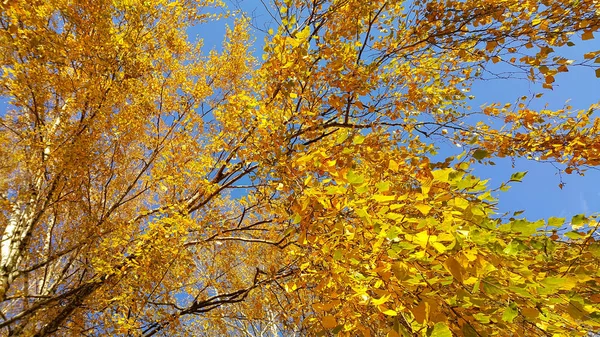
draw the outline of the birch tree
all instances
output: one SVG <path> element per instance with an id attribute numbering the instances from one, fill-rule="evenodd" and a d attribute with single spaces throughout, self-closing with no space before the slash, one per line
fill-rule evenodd
<path id="1" fill-rule="evenodd" d="M 384 336 L 584 335 L 599 328 L 598 221 L 595 214 L 532 221 L 499 212 L 495 204 L 509 186 L 527 180 L 525 172 L 509 172 L 509 179 L 495 186 L 473 174 L 473 164 L 491 164 L 494 158 L 533 158 L 552 163 L 564 174 L 582 174 L 599 164 L 600 124 L 595 105 L 582 109 L 535 109 L 533 102 L 544 102 L 542 93 L 525 93 L 515 102 L 497 102 L 473 108 L 469 90 L 496 65 L 505 65 L 547 93 L 561 80 L 560 74 L 580 65 L 600 76 L 600 51 L 587 51 L 576 61 L 562 55 L 569 46 L 593 38 L 600 26 L 598 1 L 434 1 L 276 0 L 262 8 L 268 21 L 256 23 L 240 12 L 229 12 L 219 0 L 146 0 L 35 1 L 13 0 L 0 3 L 0 94 L 6 101 L 0 120 L 0 332 L 8 336 L 88 335 L 162 336 L 253 336 L 300 335 Z M 187 35 L 191 26 L 210 36 L 207 23 L 223 19 L 228 25 L 221 47 L 207 52 L 202 40 Z M 440 143 L 460 144 L 465 152 L 440 160 L 434 159 Z"/>

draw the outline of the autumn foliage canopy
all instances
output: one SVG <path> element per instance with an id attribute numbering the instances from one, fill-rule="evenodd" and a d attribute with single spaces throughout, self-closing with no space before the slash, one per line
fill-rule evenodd
<path id="1" fill-rule="evenodd" d="M 524 172 L 508 172 L 509 180 L 493 184 L 473 173 L 473 166 L 491 164 L 495 158 L 521 158 L 553 163 L 563 174 L 581 174 L 600 165 L 600 121 L 596 105 L 579 110 L 538 108 L 568 70 L 578 66 L 600 77 L 600 50 L 583 52 L 575 59 L 562 56 L 575 45 L 600 34 L 600 3 L 596 0 L 278 0 L 255 4 L 262 15 L 245 14 L 217 0 L 7 0 L 0 3 L 0 174 L 0 336 L 401 336 L 583 336 L 600 330 L 600 247 L 597 217 L 593 214 L 533 221 L 498 210 L 497 201 L 511 185 L 528 180 Z M 505 67 L 540 90 L 526 93 L 515 102 L 492 102 L 482 106 L 471 104 L 470 88 L 491 75 L 493 67 Z M 210 50 L 201 43 L 220 19 L 229 24 L 221 46 Z M 443 143 L 462 146 L 455 155 L 441 156 Z"/>

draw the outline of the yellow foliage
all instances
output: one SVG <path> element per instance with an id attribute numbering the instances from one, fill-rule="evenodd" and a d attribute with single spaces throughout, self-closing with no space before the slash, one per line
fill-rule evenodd
<path id="1" fill-rule="evenodd" d="M 585 110 L 533 108 L 529 100 L 543 101 L 542 94 L 525 94 L 515 103 L 493 102 L 481 107 L 481 114 L 471 112 L 469 91 L 496 63 L 509 64 L 531 82 L 549 89 L 561 82 L 561 74 L 580 63 L 598 70 L 597 52 L 586 52 L 580 60 L 568 60 L 563 50 L 577 40 L 591 40 L 600 28 L 597 1 L 484 0 L 403 2 L 379 0 L 312 1 L 296 0 L 274 1 L 263 46 L 255 37 L 262 26 L 215 0 L 144 0 L 36 1 L 0 1 L 0 94 L 7 103 L 0 117 L 0 332 L 15 336 L 78 335 L 258 335 L 257 330 L 274 335 L 406 336 L 585 335 L 600 328 L 598 218 L 593 214 L 536 221 L 496 214 L 497 193 L 526 178 L 526 172 L 516 172 L 498 189 L 473 174 L 471 165 L 499 157 L 528 158 L 552 162 L 569 175 L 600 165 L 600 119 L 595 115 L 596 105 Z M 187 33 L 196 26 L 204 37 L 212 37 L 211 24 L 227 24 L 221 46 L 210 51 Z M 439 142 L 460 146 L 462 154 L 438 162 Z M 263 47 L 262 62 L 253 57 Z"/>

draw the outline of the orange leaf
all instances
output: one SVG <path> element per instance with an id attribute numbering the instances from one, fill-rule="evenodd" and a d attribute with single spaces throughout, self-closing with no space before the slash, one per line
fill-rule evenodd
<path id="1" fill-rule="evenodd" d="M 493 49 L 497 46 L 497 42 L 495 41 L 488 41 L 486 45 L 486 50 L 490 51 L 495 50 Z"/>
<path id="2" fill-rule="evenodd" d="M 421 301 L 419 305 L 411 309 L 416 321 L 420 323 L 424 323 L 429 317 L 429 304 L 425 301 Z"/>
<path id="3" fill-rule="evenodd" d="M 594 38 L 593 32 L 590 30 L 585 31 L 582 35 L 582 40 L 590 40 Z"/>
<path id="4" fill-rule="evenodd" d="M 462 268 L 457 260 L 452 257 L 449 257 L 444 264 L 444 266 L 451 274 L 457 281 L 461 283 L 463 282 L 462 269 Z"/>
<path id="5" fill-rule="evenodd" d="M 325 328 L 330 329 L 334 328 L 338 325 L 335 317 L 331 315 L 327 315 L 329 316 L 324 316 L 322 319 L 322 324 Z"/>

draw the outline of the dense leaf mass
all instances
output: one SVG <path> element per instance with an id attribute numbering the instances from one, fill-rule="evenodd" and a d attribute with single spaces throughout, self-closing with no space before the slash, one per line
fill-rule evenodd
<path id="1" fill-rule="evenodd" d="M 497 187 L 473 174 L 473 164 L 490 164 L 495 157 L 523 158 L 552 163 L 563 172 L 581 174 L 600 165 L 600 122 L 594 105 L 583 110 L 536 108 L 569 68 L 580 66 L 600 76 L 600 50 L 588 52 L 574 60 L 563 56 L 577 42 L 594 39 L 600 28 L 600 3 L 596 0 L 272 0 L 253 21 L 240 12 L 227 11 L 219 0 L 9 0 L 0 2 L 0 94 L 5 102 L 0 117 L 0 335 L 7 336 L 187 336 L 538 336 L 582 336 L 600 329 L 600 247 L 595 214 L 533 221 L 500 213 L 496 201 L 511 184 L 527 181 L 526 172 L 511 172 L 511 179 Z M 504 68 L 542 92 L 526 92 L 515 102 L 494 102 L 474 108 L 469 88 L 494 74 L 494 67 Z M 221 46 L 209 52 L 187 32 L 193 27 L 207 37 L 217 19 L 229 23 Z M 462 146 L 462 154 L 440 160 L 439 145 L 448 143 Z"/>

